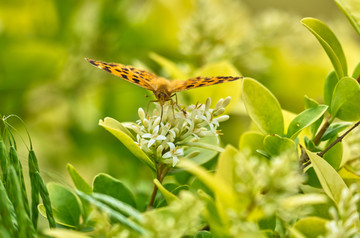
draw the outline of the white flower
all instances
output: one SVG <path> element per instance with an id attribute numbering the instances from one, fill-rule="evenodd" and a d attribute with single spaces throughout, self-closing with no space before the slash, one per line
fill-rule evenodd
<path id="1" fill-rule="evenodd" d="M 158 134 L 159 130 L 159 125 L 158 125 L 152 130 L 154 131 L 150 134 L 151 133 L 147 133 L 143 135 L 142 134 L 142 138 L 150 138 L 149 142 L 148 143 L 148 148 L 156 142 L 154 141 L 161 140 L 165 140 L 166 138 L 165 136 L 161 135 Z"/>
<path id="2" fill-rule="evenodd" d="M 170 149 L 170 151 L 166 152 L 163 156 L 163 158 L 168 158 L 172 157 L 173 163 L 173 167 L 177 164 L 178 160 L 178 156 L 180 156 L 184 155 L 183 149 L 177 149 L 173 143 L 171 142 L 166 143 L 169 145 Z"/>

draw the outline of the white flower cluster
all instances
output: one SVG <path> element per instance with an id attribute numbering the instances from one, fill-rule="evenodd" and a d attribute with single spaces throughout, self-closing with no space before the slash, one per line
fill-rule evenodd
<path id="1" fill-rule="evenodd" d="M 231 97 L 219 100 L 214 108 L 210 108 L 211 100 L 209 97 L 205 104 L 190 105 L 185 109 L 180 109 L 178 105 L 174 105 L 174 103 L 167 103 L 161 108 L 159 104 L 152 114 L 146 116 L 143 109 L 139 108 L 138 113 L 140 120 L 128 126 L 127 127 L 136 133 L 137 145 L 152 159 L 157 163 L 161 163 L 170 164 L 174 167 L 177 163 L 180 157 L 184 156 L 184 149 L 186 142 L 199 140 L 197 139 L 208 136 L 214 136 L 218 137 L 219 133 L 218 129 L 219 123 L 229 119 L 229 115 L 223 115 L 225 108 L 230 102 Z M 160 111 L 163 110 L 162 117 Z"/>
<path id="2" fill-rule="evenodd" d="M 330 214 L 333 219 L 330 222 L 326 223 L 327 233 L 326 238 L 351 238 L 360 237 L 359 226 L 359 217 L 357 205 L 360 199 L 359 191 L 358 187 L 356 183 L 353 183 L 349 189 L 343 189 L 339 203 L 336 210 L 336 207 L 331 207 L 329 211 Z"/>

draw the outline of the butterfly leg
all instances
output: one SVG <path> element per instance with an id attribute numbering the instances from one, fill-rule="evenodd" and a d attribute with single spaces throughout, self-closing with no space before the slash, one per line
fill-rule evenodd
<path id="1" fill-rule="evenodd" d="M 175 104 L 178 108 L 179 110 L 183 112 L 184 116 L 186 115 L 186 111 L 179 106 L 178 102 L 178 98 L 176 93 L 172 94 L 171 97 L 174 97 L 175 95 L 175 102 L 172 101 L 174 105 Z"/>

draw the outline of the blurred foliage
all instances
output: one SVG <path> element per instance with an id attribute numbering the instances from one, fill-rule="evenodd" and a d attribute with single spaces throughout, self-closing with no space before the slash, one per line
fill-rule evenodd
<path id="1" fill-rule="evenodd" d="M 135 183 L 140 191 L 144 187 L 142 177 L 151 178 L 150 172 L 118 141 L 98 126 L 98 120 L 108 116 L 121 121 L 133 121 L 137 116 L 137 107 L 147 108 L 149 98 L 143 97 L 150 93 L 92 67 L 83 59 L 87 57 L 107 61 L 145 67 L 162 76 L 171 75 L 149 58 L 149 53 L 154 52 L 176 63 L 186 76 L 192 76 L 206 65 L 226 60 L 232 63 L 243 75 L 255 78 L 264 84 L 275 94 L 283 108 L 297 112 L 302 111 L 304 93 L 321 102 L 322 86 L 331 67 L 330 62 L 315 40 L 299 22 L 304 11 L 298 5 L 292 8 L 290 1 L 284 9 L 264 8 L 260 4 L 255 10 L 251 9 L 246 1 L 162 0 L 82 0 L 78 1 L 62 0 L 35 0 L 29 1 L 13 0 L 0 2 L 0 113 L 5 115 L 16 114 L 24 118 L 33 137 L 34 146 L 38 150 L 39 166 L 50 173 L 56 169 L 57 173 L 52 180 L 64 180 L 61 173 L 66 171 L 65 163 L 71 162 L 88 179 L 98 172 L 106 172 L 122 179 L 126 183 Z M 344 16 L 337 16 L 323 7 L 324 16 L 328 18 L 327 24 L 336 28 L 352 71 L 360 49 L 352 30 Z M 224 125 L 223 143 L 237 144 L 239 133 L 247 128 L 249 121 L 242 111 L 233 111 L 230 120 Z"/>

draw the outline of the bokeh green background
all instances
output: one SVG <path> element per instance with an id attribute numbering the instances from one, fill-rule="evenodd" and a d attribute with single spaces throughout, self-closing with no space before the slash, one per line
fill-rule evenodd
<path id="1" fill-rule="evenodd" d="M 309 16 L 316 17 L 327 23 L 334 31 L 343 45 L 351 70 L 356 65 L 360 54 L 359 40 L 335 3 L 329 0 L 308 1 L 214 0 L 55 0 L 8 1 L 0 0 L 0 115 L 18 114 L 25 121 L 32 138 L 42 171 L 47 179 L 67 183 L 66 164 L 71 162 L 89 182 L 94 175 L 100 172 L 106 172 L 130 184 L 140 187 L 151 177 L 150 171 L 127 151 L 120 142 L 98 125 L 98 120 L 108 116 L 121 121 L 136 121 L 138 107 L 146 108 L 150 99 L 145 97 L 149 92 L 95 68 L 85 61 L 84 57 L 145 67 L 162 76 L 170 75 L 148 55 L 154 52 L 174 62 L 185 75 L 189 75 L 208 64 L 225 61 L 233 64 L 242 75 L 254 78 L 267 86 L 276 96 L 284 109 L 299 113 L 303 107 L 303 98 L 305 94 L 322 102 L 323 85 L 326 75 L 331 69 L 331 64 L 317 41 L 300 23 L 301 18 Z M 240 134 L 249 124 L 249 120 L 238 102 L 231 102 L 235 105 L 230 113 L 232 118 L 223 125 L 224 133 L 223 142 L 237 145 Z M 26 162 L 26 150 L 21 159 Z M 21 125 L 12 120 L 17 129 Z M 24 137 L 23 130 L 19 132 Z"/>

